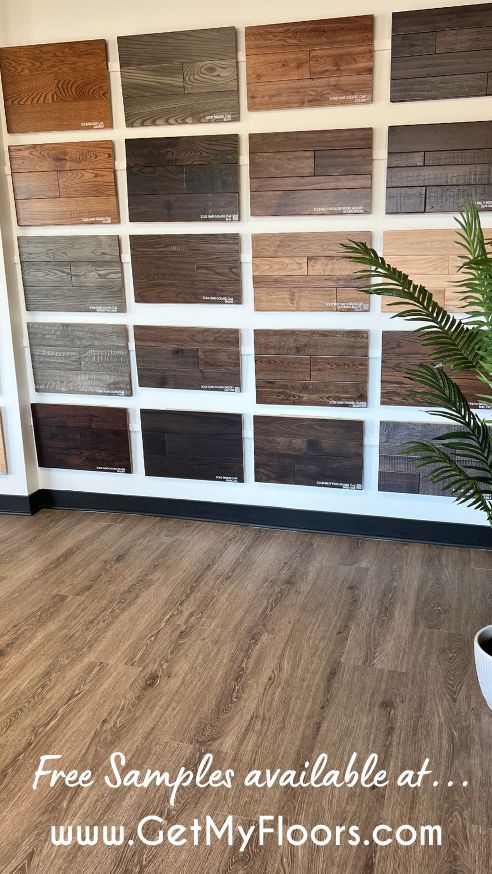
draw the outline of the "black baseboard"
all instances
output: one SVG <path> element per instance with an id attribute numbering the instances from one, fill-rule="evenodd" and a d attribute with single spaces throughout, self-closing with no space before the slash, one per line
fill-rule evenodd
<path id="1" fill-rule="evenodd" d="M 13 495 L 0 495 L 0 514 L 17 515 L 32 515 L 31 496 Z"/>

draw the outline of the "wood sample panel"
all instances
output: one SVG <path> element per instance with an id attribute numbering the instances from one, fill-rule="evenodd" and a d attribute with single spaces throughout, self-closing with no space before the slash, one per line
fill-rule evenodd
<path id="1" fill-rule="evenodd" d="M 263 110 L 367 103 L 372 101 L 374 33 L 374 17 L 370 15 L 306 21 L 250 27 L 246 28 L 248 110 Z"/>
<path id="2" fill-rule="evenodd" d="M 26 307 L 28 311 L 95 312 L 112 313 L 125 311 L 124 283 L 118 236 L 54 236 L 18 237 L 18 243 Z"/>
<path id="3" fill-rule="evenodd" d="M 28 323 L 28 330 L 35 387 L 37 392 L 56 393 L 74 393 L 116 396 L 127 396 L 132 395 L 128 346 L 128 335 L 126 326 L 121 325 L 38 323 Z"/>
<path id="4" fill-rule="evenodd" d="M 145 471 L 148 476 L 221 481 L 226 482 L 244 482 L 243 461 L 242 417 L 238 414 L 141 410 L 141 418 Z"/>
<path id="5" fill-rule="evenodd" d="M 135 299 L 139 303 L 195 304 L 241 304 L 242 298 L 240 251 L 240 240 L 238 234 L 226 234 L 194 235 L 160 235 L 130 236 L 130 242 Z"/>
<path id="6" fill-rule="evenodd" d="M 258 403 L 265 404 L 319 406 L 367 407 L 368 348 L 368 333 L 361 331 L 334 331 L 256 330 L 255 337 L 256 393 Z"/>
<path id="7" fill-rule="evenodd" d="M 149 326 L 135 326 L 134 331 L 139 384 L 143 387 L 233 392 L 241 392 L 240 337 L 238 330 L 207 328 L 192 328 Z"/>
<path id="8" fill-rule="evenodd" d="M 126 123 L 128 127 L 156 125 L 235 121 L 239 119 L 239 104 L 236 32 L 234 27 L 216 28 L 118 37 L 118 43 Z"/>
<path id="9" fill-rule="evenodd" d="M 469 5 L 393 13 L 392 33 L 391 101 L 396 102 L 484 96 L 492 93 L 492 3 Z"/>
<path id="10" fill-rule="evenodd" d="M 119 217 L 112 141 L 100 141 L 94 142 L 60 143 L 9 146 L 10 162 L 18 225 L 23 226 L 32 226 L 118 223 Z"/>
<path id="11" fill-rule="evenodd" d="M 112 127 L 112 117 L 106 44 L 105 40 L 87 40 L 80 41 L 0 48 L 0 64 L 7 128 L 10 133 L 97 129 Z"/>
<path id="12" fill-rule="evenodd" d="M 5 475 L 8 471 L 6 454 L 5 441 L 3 429 L 2 417 L 0 412 L 0 475 Z"/>
<path id="13" fill-rule="evenodd" d="M 255 134 L 249 136 L 250 165 L 251 215 L 256 216 L 323 215 L 336 214 L 360 214 L 372 212 L 372 128 L 347 130 L 326 130 Z"/>
<path id="14" fill-rule="evenodd" d="M 254 416 L 255 469 L 256 482 L 332 487 L 348 489 L 361 489 L 363 476 L 363 423 L 356 421 L 326 420 L 307 418 Z"/>
<path id="15" fill-rule="evenodd" d="M 359 268 L 348 261 L 344 256 L 342 244 L 354 237 L 371 245 L 373 235 L 369 232 L 355 232 L 351 235 L 329 232 L 317 233 L 258 234 L 252 236 L 253 258 L 253 279 L 256 311 L 369 311 L 369 296 L 359 289 L 365 284 L 354 276 Z"/>
<path id="16" fill-rule="evenodd" d="M 106 407 L 39 404 L 32 404 L 31 406 L 38 463 L 40 467 L 90 471 L 101 471 L 121 473 L 131 473 L 132 468 L 128 419 L 128 410 Z"/>
<path id="17" fill-rule="evenodd" d="M 239 220 L 239 181 L 238 177 L 239 145 L 238 135 L 132 139 L 126 141 L 128 196 L 130 221 L 140 222 L 235 221 Z"/>
<path id="18" fill-rule="evenodd" d="M 414 213 L 443 213 L 459 211 L 471 200 L 476 202 L 480 210 L 492 210 L 492 121 L 402 126 L 389 127 L 386 209 L 387 214 Z"/>

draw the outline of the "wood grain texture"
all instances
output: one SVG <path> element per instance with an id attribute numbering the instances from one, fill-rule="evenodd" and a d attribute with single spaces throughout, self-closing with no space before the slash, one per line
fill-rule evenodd
<path id="1" fill-rule="evenodd" d="M 32 404 L 31 409 L 39 467 L 92 471 L 101 471 L 121 473 L 131 473 L 132 467 L 127 410 L 118 408 L 43 404 Z"/>

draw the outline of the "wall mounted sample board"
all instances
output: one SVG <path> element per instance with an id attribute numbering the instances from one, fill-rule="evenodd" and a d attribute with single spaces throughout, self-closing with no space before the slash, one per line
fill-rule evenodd
<path id="1" fill-rule="evenodd" d="M 106 40 L 86 40 L 80 41 L 0 48 L 0 64 L 7 128 L 10 133 L 97 129 L 112 127 L 112 118 Z"/>
<path id="2" fill-rule="evenodd" d="M 6 455 L 5 440 L 3 430 L 2 417 L 0 412 L 0 475 L 4 475 L 7 474 L 7 460 Z"/>
<path id="3" fill-rule="evenodd" d="M 101 471 L 121 473 L 131 473 L 132 468 L 128 422 L 128 411 L 120 408 L 41 404 L 32 404 L 31 408 L 38 462 L 40 467 L 90 471 Z"/>
<path id="4" fill-rule="evenodd" d="M 151 476 L 231 482 L 243 482 L 243 456 L 242 417 L 238 414 L 141 410 L 141 418 L 145 471 L 146 475 Z"/>
<path id="5" fill-rule="evenodd" d="M 127 396 L 132 395 L 127 327 L 122 325 L 35 323 L 28 323 L 28 330 L 35 387 L 37 392 L 75 393 L 116 396 Z"/>
<path id="6" fill-rule="evenodd" d="M 118 223 L 119 219 L 112 141 L 100 141 L 95 142 L 57 143 L 9 146 L 9 153 L 18 225 L 23 226 L 35 226 Z"/>
<path id="7" fill-rule="evenodd" d="M 251 215 L 256 216 L 359 214 L 371 212 L 372 200 L 372 128 L 345 130 L 326 130 L 254 134 L 249 136 L 250 165 Z"/>
<path id="8" fill-rule="evenodd" d="M 459 211 L 471 200 L 475 201 L 481 210 L 492 210 L 492 122 L 488 121 L 401 126 L 389 127 L 386 210 L 388 214 L 410 213 L 449 212 Z"/>
<path id="9" fill-rule="evenodd" d="M 26 307 L 28 311 L 100 312 L 124 312 L 126 308 L 122 267 L 118 237 L 113 235 L 103 236 L 35 236 L 18 237 L 18 243 Z"/>
<path id="10" fill-rule="evenodd" d="M 492 30 L 492 3 L 467 5 L 393 13 L 392 28 L 391 98 L 392 102 L 483 96 L 492 93 L 492 54 L 490 34 Z"/>
<path id="11" fill-rule="evenodd" d="M 372 101 L 374 26 L 374 16 L 366 15 L 353 17 L 326 19 L 247 27 L 246 38 L 248 110 L 263 110 L 366 103 Z"/>
<path id="12" fill-rule="evenodd" d="M 352 236 L 371 245 L 372 236 L 370 232 L 356 231 L 352 235 L 332 232 L 315 233 L 257 234 L 252 236 L 253 259 L 253 279 L 256 311 L 368 311 L 370 297 L 359 289 L 364 285 L 355 275 L 359 267 L 348 262 L 341 247 Z"/>
<path id="13" fill-rule="evenodd" d="M 132 139 L 126 140 L 128 194 L 130 222 L 182 221 L 237 221 L 239 217 L 239 181 L 238 177 L 239 143 L 237 134 L 212 136 Z"/>
<path id="14" fill-rule="evenodd" d="M 363 423 L 356 421 L 326 420 L 307 418 L 254 416 L 255 449 L 255 479 L 259 482 L 267 482 L 352 489 L 361 489 L 363 476 Z"/>
<path id="15" fill-rule="evenodd" d="M 239 103 L 236 32 L 234 27 L 126 36 L 118 37 L 118 43 L 126 123 L 128 127 L 137 126 L 234 121 L 239 119 Z"/>
<path id="16" fill-rule="evenodd" d="M 255 338 L 256 393 L 258 403 L 262 404 L 367 407 L 368 347 L 368 333 L 363 331 L 330 331 L 256 330 Z"/>
<path id="17" fill-rule="evenodd" d="M 238 234 L 217 234 L 201 235 L 131 235 L 130 242 L 135 300 L 139 303 L 196 304 L 240 304 L 242 299 L 240 252 L 240 239 Z"/>

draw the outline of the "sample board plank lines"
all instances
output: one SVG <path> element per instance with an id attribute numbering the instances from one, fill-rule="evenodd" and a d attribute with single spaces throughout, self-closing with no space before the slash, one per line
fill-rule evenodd
<path id="1" fill-rule="evenodd" d="M 239 102 L 236 28 L 226 27 L 168 33 L 159 33 L 118 37 L 120 63 L 126 123 L 128 127 L 173 124 L 229 122 L 239 120 Z"/>
<path id="2" fill-rule="evenodd" d="M 32 404 L 31 408 L 38 461 L 40 467 L 90 471 L 100 471 L 122 473 L 131 473 L 132 468 L 127 409 L 118 408 L 43 404 Z"/>
<path id="3" fill-rule="evenodd" d="M 145 471 L 147 476 L 238 482 L 244 482 L 243 457 L 242 416 L 238 414 L 141 410 L 141 418 Z"/>
<path id="4" fill-rule="evenodd" d="M 0 475 L 4 475 L 8 472 L 6 452 L 4 432 L 1 411 L 0 414 Z"/>
<path id="5" fill-rule="evenodd" d="M 352 17 L 316 20 L 250 27 L 246 28 L 248 110 L 264 110 L 367 103 L 372 101 L 374 35 L 374 17 L 370 15 Z"/>
<path id="6" fill-rule="evenodd" d="M 106 40 L 87 40 L 81 41 L 0 48 L 0 64 L 7 128 L 10 133 L 25 133 L 30 132 L 112 128 L 112 118 Z"/>

